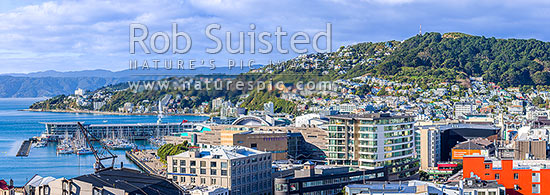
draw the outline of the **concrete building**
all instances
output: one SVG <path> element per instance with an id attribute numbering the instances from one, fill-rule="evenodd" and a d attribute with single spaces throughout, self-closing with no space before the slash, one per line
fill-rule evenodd
<path id="1" fill-rule="evenodd" d="M 546 160 L 547 158 L 547 141 L 545 140 L 518 140 L 513 144 L 515 144 L 514 157 L 515 160 Z"/>
<path id="2" fill-rule="evenodd" d="M 441 157 L 440 153 L 441 149 L 440 136 L 440 130 L 435 125 L 430 127 L 421 127 L 416 130 L 419 134 L 419 140 L 414 140 L 419 144 L 417 147 L 419 151 L 418 152 L 420 156 L 421 168 L 422 170 L 426 170 L 431 169 L 437 167 L 437 163 L 440 161 Z"/>
<path id="3" fill-rule="evenodd" d="M 75 90 L 74 93 L 76 96 L 83 96 L 85 92 L 86 91 L 80 88 L 79 88 Z"/>
<path id="4" fill-rule="evenodd" d="M 494 154 L 495 150 L 495 146 L 492 142 L 485 138 L 476 138 L 474 139 L 465 141 L 458 144 L 452 148 L 452 160 L 462 160 L 464 155 L 481 155 L 489 157 L 489 156 Z"/>
<path id="5" fill-rule="evenodd" d="M 273 160 L 283 160 L 287 159 L 288 144 L 287 139 L 288 141 L 287 133 L 280 131 L 233 131 L 225 130 L 221 132 L 221 145 L 232 146 L 242 146 L 266 152 L 271 152 Z"/>
<path id="6" fill-rule="evenodd" d="M 230 193 L 228 189 L 226 188 L 221 188 L 214 186 L 208 186 L 210 187 L 195 189 L 190 191 L 190 195 L 229 195 Z"/>
<path id="7" fill-rule="evenodd" d="M 271 165 L 272 160 L 270 153 L 244 147 L 240 146 L 210 146 L 206 145 L 206 148 L 199 148 L 176 155 L 167 157 L 168 177 L 180 185 L 205 186 L 218 186 L 228 188 L 232 194 L 242 195 L 243 194 L 269 194 L 272 192 Z"/>
<path id="8" fill-rule="evenodd" d="M 69 180 L 68 180 L 64 178 L 58 178 L 58 179 L 51 177 L 42 177 L 38 175 L 34 175 L 24 186 L 25 195 L 26 194 L 45 194 L 43 195 L 50 194 L 67 194 L 72 191 L 71 190 L 71 186 L 69 184 Z"/>
<path id="9" fill-rule="evenodd" d="M 354 113 L 356 110 L 357 109 L 357 105 L 353 104 L 349 104 L 345 103 L 347 104 L 340 104 L 339 107 L 339 112 L 342 113 Z"/>
<path id="10" fill-rule="evenodd" d="M 370 181 L 363 184 L 353 184 L 347 185 L 344 189 L 346 195 L 394 195 L 392 194 L 401 195 L 460 195 L 460 189 L 454 186 L 440 185 L 429 182 L 420 181 L 414 180 L 409 181 L 399 182 L 390 182 Z"/>
<path id="11" fill-rule="evenodd" d="M 101 109 L 106 103 L 103 101 L 99 102 L 93 102 L 93 109 L 96 110 L 96 111 Z"/>
<path id="12" fill-rule="evenodd" d="M 463 192 L 464 195 L 482 195 L 480 194 L 488 195 L 505 195 L 505 188 L 503 185 L 499 184 L 495 181 L 489 181 L 481 180 L 474 178 L 466 178 L 462 184 Z"/>
<path id="13" fill-rule="evenodd" d="M 219 110 L 222 106 L 223 101 L 224 103 L 224 98 L 222 97 L 218 97 L 220 98 L 216 98 L 212 100 L 211 107 L 212 111 L 214 111 Z"/>
<path id="14" fill-rule="evenodd" d="M 340 192 L 345 185 L 374 180 L 383 181 L 387 179 L 387 169 L 383 168 L 379 169 L 363 170 L 352 170 L 348 167 L 319 165 L 315 166 L 312 162 L 307 162 L 302 169 L 292 169 L 290 174 L 283 177 L 277 177 L 274 181 L 275 184 L 274 195 L 285 195 L 294 194 L 298 195 L 315 194 L 336 194 Z"/>
<path id="15" fill-rule="evenodd" d="M 284 133 L 287 135 L 287 146 L 270 144 L 269 142 L 274 142 L 278 144 L 283 144 L 284 140 L 278 139 L 264 140 L 261 138 L 260 142 L 255 142 L 259 149 L 265 147 L 258 144 L 259 143 L 269 143 L 265 146 L 276 146 L 271 148 L 266 147 L 266 151 L 279 151 L 279 154 L 286 147 L 288 158 L 304 160 L 324 160 L 326 157 L 325 151 L 327 148 L 327 132 L 321 128 L 311 127 L 285 127 L 263 126 L 235 125 L 215 125 L 211 126 L 204 126 L 198 129 L 194 132 L 188 132 L 180 134 L 180 136 L 174 136 L 164 137 L 167 142 L 176 144 L 181 143 L 187 140 L 190 143 L 196 143 L 212 145 L 242 145 L 244 143 L 231 144 L 234 142 L 233 135 L 244 132 L 273 132 L 266 134 L 266 138 L 274 136 L 279 136 L 275 134 Z M 224 138 L 224 143 L 222 144 L 222 131 Z M 247 147 L 251 147 L 252 141 L 249 145 L 244 145 Z M 248 135 L 252 137 L 257 135 Z"/>
<path id="16" fill-rule="evenodd" d="M 415 146 L 414 145 L 414 119 L 412 116 L 400 115 L 392 115 L 384 113 L 374 113 L 376 114 L 354 115 L 338 115 L 328 116 L 330 121 L 328 125 L 328 143 L 327 160 L 329 165 L 355 166 L 367 169 L 374 169 L 381 168 L 388 165 L 401 165 L 395 166 L 391 173 L 390 179 L 395 179 L 412 175 L 418 170 L 418 162 L 414 157 Z"/>
<path id="17" fill-rule="evenodd" d="M 306 114 L 301 116 L 297 116 L 295 119 L 295 124 L 293 124 L 297 127 L 317 127 L 322 125 L 328 123 L 328 119 L 327 121 L 325 117 L 322 118 L 320 114 L 316 114 L 312 113 L 310 114 Z"/>
<path id="18" fill-rule="evenodd" d="M 274 103 L 270 101 L 271 102 L 265 103 L 263 105 L 265 114 L 269 115 L 273 115 L 274 113 Z"/>
<path id="19" fill-rule="evenodd" d="M 454 105 L 454 113 L 456 118 L 457 118 L 474 113 L 474 112 L 476 109 L 476 108 L 475 104 L 468 102 L 456 102 Z"/>

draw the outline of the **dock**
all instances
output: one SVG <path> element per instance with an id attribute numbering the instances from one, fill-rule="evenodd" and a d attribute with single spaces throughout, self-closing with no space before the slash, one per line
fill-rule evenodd
<path id="1" fill-rule="evenodd" d="M 25 140 L 21 145 L 16 155 L 18 157 L 27 157 L 29 155 L 31 146 L 31 141 L 29 140 Z"/>

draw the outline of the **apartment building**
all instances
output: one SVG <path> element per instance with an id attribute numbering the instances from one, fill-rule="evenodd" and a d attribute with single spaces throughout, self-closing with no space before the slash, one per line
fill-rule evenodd
<path id="1" fill-rule="evenodd" d="M 420 154 L 421 169 L 424 170 L 432 169 L 437 167 L 437 163 L 440 161 L 441 157 L 440 150 L 441 152 L 440 133 L 440 129 L 436 126 L 419 127 L 416 131 L 418 135 L 419 140 L 415 140 L 417 145 L 417 154 Z"/>
<path id="2" fill-rule="evenodd" d="M 475 112 L 476 108 L 475 104 L 468 102 L 456 102 L 454 105 L 454 113 L 456 118 L 464 116 Z"/>
<path id="3" fill-rule="evenodd" d="M 412 116 L 402 115 L 392 115 L 385 113 L 373 113 L 375 114 L 353 115 L 337 115 L 329 116 L 330 121 L 328 127 L 328 143 L 327 160 L 329 165 L 355 166 L 366 169 L 375 169 L 390 165 L 397 165 L 390 172 L 390 180 L 400 178 L 407 177 L 415 173 L 418 169 L 418 160 L 415 159 L 414 154 L 415 149 L 414 142 L 414 120 Z"/>
<path id="4" fill-rule="evenodd" d="M 196 148 L 186 152 L 176 155 L 167 157 L 168 169 L 168 176 L 175 182 L 181 185 L 202 186 L 216 186 L 228 188 L 232 194 L 236 195 L 247 194 L 271 194 L 272 190 L 271 167 L 272 158 L 270 153 L 240 146 L 219 146 L 205 145 L 205 148 Z"/>
<path id="5" fill-rule="evenodd" d="M 514 160 L 510 159 L 496 160 L 480 155 L 466 155 L 463 159 L 463 178 L 478 178 L 487 181 L 494 180 L 505 187 L 506 191 L 505 193 L 513 195 L 550 194 L 550 185 L 541 185 L 550 180 L 550 160 Z"/>

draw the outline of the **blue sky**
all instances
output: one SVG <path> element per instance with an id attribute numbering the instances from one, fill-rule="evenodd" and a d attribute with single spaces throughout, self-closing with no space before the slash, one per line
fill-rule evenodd
<path id="1" fill-rule="evenodd" d="M 372 41 L 403 40 L 417 33 L 421 24 L 423 32 L 461 32 L 489 37 L 506 38 L 533 38 L 546 41 L 550 41 L 550 1 L 468 0 L 447 1 L 437 0 L 279 0 L 275 1 L 255 0 L 183 0 L 179 1 L 167 0 L 143 1 L 43 1 L 31 0 L 21 1 L 0 1 L 0 60 L 1 66 L 0 73 L 20 73 L 50 70 L 65 71 L 95 69 L 122 70 L 128 68 L 129 59 L 215 59 L 220 67 L 229 59 L 253 59 L 260 63 L 265 63 L 269 60 L 282 60 L 296 57 L 296 53 L 282 54 L 275 52 L 268 54 L 249 54 L 237 55 L 224 52 L 214 55 L 208 55 L 205 51 L 205 47 L 213 47 L 213 42 L 207 39 L 203 30 L 208 24 L 217 23 L 222 26 L 222 31 L 249 31 L 249 24 L 254 23 L 257 27 L 256 32 L 267 31 L 273 33 L 277 25 L 289 32 L 304 31 L 312 34 L 319 31 L 323 31 L 327 22 L 333 23 L 333 51 L 342 45 Z M 180 29 L 190 34 L 193 40 L 193 45 L 190 53 L 174 55 L 167 54 L 161 55 L 129 54 L 129 23 L 139 23 L 147 25 L 151 31 L 170 31 L 172 22 L 178 23 Z M 283 47 L 289 48 L 288 41 L 284 41 Z"/>

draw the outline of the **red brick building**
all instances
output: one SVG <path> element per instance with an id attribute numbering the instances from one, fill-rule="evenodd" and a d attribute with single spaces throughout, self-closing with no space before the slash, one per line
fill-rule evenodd
<path id="1" fill-rule="evenodd" d="M 483 180 L 495 180 L 500 184 L 504 185 L 506 189 L 506 194 L 518 195 L 541 194 L 550 194 L 550 184 L 543 185 L 546 181 L 546 183 L 550 182 L 550 161 L 546 160 L 493 160 L 487 159 L 483 156 L 475 155 L 466 155 L 463 159 L 463 178 L 470 178 L 476 176 Z"/>

